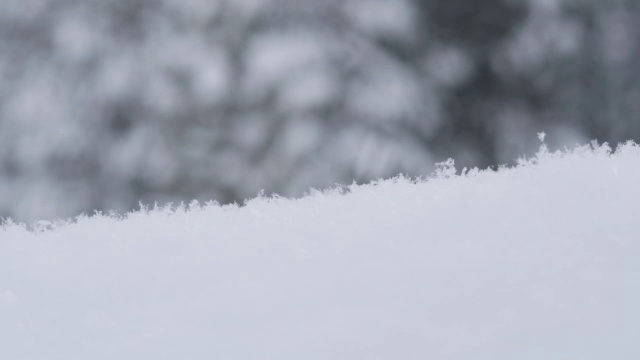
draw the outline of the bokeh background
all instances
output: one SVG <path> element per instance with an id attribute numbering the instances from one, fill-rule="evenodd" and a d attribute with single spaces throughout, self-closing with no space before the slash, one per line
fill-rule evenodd
<path id="1" fill-rule="evenodd" d="M 633 0 L 1 0 L 0 5 L 0 216 L 26 222 L 73 216 L 95 210 L 126 212 L 142 203 L 216 200 L 221 203 L 240 202 L 262 191 L 298 197 L 311 187 L 322 188 L 405 173 L 413 176 L 428 175 L 436 162 L 452 157 L 460 168 L 512 163 L 517 157 L 535 152 L 539 144 L 536 133 L 544 130 L 551 147 L 570 146 L 596 139 L 613 143 L 640 138 L 640 1 Z"/>

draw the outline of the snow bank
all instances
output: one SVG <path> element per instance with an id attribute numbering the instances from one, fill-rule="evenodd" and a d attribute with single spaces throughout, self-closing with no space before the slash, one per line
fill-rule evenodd
<path id="1" fill-rule="evenodd" d="M 640 357 L 640 179 L 640 147 L 628 142 L 613 153 L 605 146 L 583 147 L 561 153 L 542 152 L 517 166 L 496 171 L 466 171 L 457 176 L 450 163 L 441 164 L 438 174 L 423 182 L 401 178 L 313 194 L 301 199 L 258 198 L 241 207 L 212 205 L 136 212 L 121 218 L 110 216 L 79 217 L 72 225 L 40 224 L 38 231 L 27 231 L 22 225 L 6 224 L 0 232 L 0 358 L 5 360 L 42 359 L 582 359 L 631 359 Z"/>

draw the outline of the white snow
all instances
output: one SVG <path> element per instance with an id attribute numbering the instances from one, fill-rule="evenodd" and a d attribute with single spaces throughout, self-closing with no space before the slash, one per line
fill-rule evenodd
<path id="1" fill-rule="evenodd" d="M 240 207 L 211 205 L 139 211 L 125 216 L 82 216 L 70 224 L 40 223 L 34 232 L 8 222 L 0 232 L 0 360 L 53 359 L 469 359 L 635 359 L 640 357 L 640 176 L 640 147 L 630 142 L 611 152 L 606 146 L 581 147 L 561 153 L 550 153 L 544 146 L 535 158 L 521 161 L 519 166 L 492 171 L 466 171 L 457 176 L 448 161 L 438 166 L 438 174 L 422 182 L 399 178 L 324 192 L 316 191 L 303 199 L 257 198 Z"/>

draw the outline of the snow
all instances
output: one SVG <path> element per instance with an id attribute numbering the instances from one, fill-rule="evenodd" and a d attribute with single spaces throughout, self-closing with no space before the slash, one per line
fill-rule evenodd
<path id="1" fill-rule="evenodd" d="M 299 200 L 261 196 L 241 206 L 197 205 L 146 209 L 123 216 L 111 215 L 82 216 L 71 222 L 38 223 L 32 231 L 8 221 L 0 231 L 0 358 L 7 360 L 46 359 L 568 359 L 632 359 L 640 356 L 640 263 L 639 220 L 640 146 L 628 142 L 612 152 L 605 144 L 551 153 L 544 145 L 535 158 L 521 160 L 515 168 L 455 171 L 451 160 L 438 165 L 436 174 L 425 180 L 395 179 L 314 192 Z"/>

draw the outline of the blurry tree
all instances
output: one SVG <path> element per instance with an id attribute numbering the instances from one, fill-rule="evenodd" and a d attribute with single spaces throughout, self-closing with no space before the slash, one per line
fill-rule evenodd
<path id="1" fill-rule="evenodd" d="M 260 189 L 296 197 L 310 187 L 324 187 L 404 173 L 421 176 L 430 172 L 435 162 L 452 156 L 463 166 L 506 163 L 537 148 L 536 131 L 548 131 L 552 145 L 569 145 L 595 137 L 607 142 L 640 137 L 637 60 L 640 53 L 638 5 L 632 0 L 278 0 L 4 0 L 0 5 L 0 214 L 24 221 L 73 215 L 94 209 L 126 211 L 135 207 L 140 200 L 147 203 L 214 199 L 226 203 L 254 196 Z"/>

